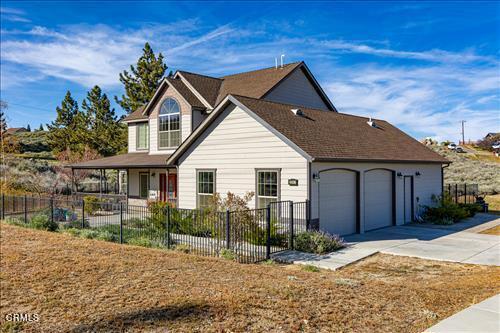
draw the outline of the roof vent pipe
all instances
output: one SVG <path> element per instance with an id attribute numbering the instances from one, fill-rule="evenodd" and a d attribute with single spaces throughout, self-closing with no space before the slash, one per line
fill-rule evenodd
<path id="1" fill-rule="evenodd" d="M 373 121 L 371 117 L 369 117 L 369 121 L 368 119 L 367 124 L 371 127 L 376 127 L 376 125 L 374 121 Z"/>
<path id="2" fill-rule="evenodd" d="M 294 109 L 296 108 L 290 110 L 294 113 L 294 115 L 298 116 L 302 116 L 304 115 L 301 109 Z"/>
<path id="3" fill-rule="evenodd" d="M 278 69 L 278 60 L 276 56 L 275 59 L 275 69 Z"/>
<path id="4" fill-rule="evenodd" d="M 283 68 L 284 64 L 284 60 L 285 54 L 281 54 L 280 59 L 281 57 L 281 68 Z"/>

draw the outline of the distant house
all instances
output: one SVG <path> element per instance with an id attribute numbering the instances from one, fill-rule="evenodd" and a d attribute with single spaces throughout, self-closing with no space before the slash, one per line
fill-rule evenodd
<path id="1" fill-rule="evenodd" d="M 204 208 L 215 193 L 225 194 L 229 191 L 238 195 L 251 191 L 255 193 L 255 199 L 249 204 L 250 208 L 263 208 L 273 201 L 310 201 L 310 220 L 324 230 L 342 235 L 362 232 L 392 225 L 398 225 L 412 222 L 420 205 L 432 205 L 432 196 L 442 194 L 442 166 L 450 162 L 385 121 L 339 113 L 303 61 L 291 64 L 221 77 L 213 77 L 181 71 L 164 80 L 149 103 L 126 117 L 124 121 L 128 126 L 128 154 L 74 164 L 73 169 L 108 169 L 123 170 L 128 203 L 132 205 L 145 204 L 148 199 L 174 202 L 179 208 Z"/>
<path id="2" fill-rule="evenodd" d="M 485 137 L 485 139 L 488 139 L 498 136 L 500 133 L 497 133 L 492 132 L 488 133 Z"/>
<path id="3" fill-rule="evenodd" d="M 12 135 L 14 134 L 28 132 L 28 130 L 27 129 L 23 127 L 18 127 L 20 128 L 9 128 L 3 133 L 6 135 Z"/>

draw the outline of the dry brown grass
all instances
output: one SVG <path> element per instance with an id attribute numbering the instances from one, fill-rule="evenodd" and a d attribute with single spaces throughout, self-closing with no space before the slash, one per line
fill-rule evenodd
<path id="1" fill-rule="evenodd" d="M 500 225 L 498 225 L 494 227 L 486 230 L 481 231 L 480 233 L 483 234 L 495 235 L 500 236 Z"/>
<path id="2" fill-rule="evenodd" d="M 500 194 L 495 194 L 497 195 L 488 195 L 485 197 L 485 201 L 488 203 L 489 207 L 489 212 L 493 214 L 500 215 Z"/>
<path id="3" fill-rule="evenodd" d="M 1 314 L 3 329 L 10 325 L 3 320 L 6 313 L 19 312 L 39 313 L 41 318 L 40 322 L 21 325 L 24 332 L 113 332 L 117 331 L 180 332 L 245 332 L 249 331 L 292 332 L 420 332 L 440 320 L 470 305 L 500 292 L 500 267 L 492 267 L 456 264 L 385 255 L 377 255 L 337 272 L 326 271 L 308 272 L 296 266 L 268 265 L 246 265 L 213 258 L 205 258 L 169 251 L 149 249 L 75 238 L 67 235 L 32 230 L 1 224 Z"/>

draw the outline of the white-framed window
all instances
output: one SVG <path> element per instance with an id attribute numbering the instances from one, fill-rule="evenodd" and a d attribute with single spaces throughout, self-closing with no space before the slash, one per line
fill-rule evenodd
<path id="1" fill-rule="evenodd" d="M 275 169 L 267 169 L 265 170 L 256 170 L 256 198 L 257 208 L 266 208 L 269 203 L 279 201 L 280 189 L 280 171 Z"/>
<path id="2" fill-rule="evenodd" d="M 215 193 L 215 184 L 216 170 L 197 170 L 197 208 L 207 208 L 210 204 L 210 200 Z"/>
<path id="3" fill-rule="evenodd" d="M 179 146 L 181 142 L 180 117 L 180 109 L 179 105 L 175 99 L 171 98 L 167 98 L 162 104 L 160 108 L 159 114 L 158 127 L 158 147 L 161 149 L 171 148 L 175 148 Z"/>
<path id="4" fill-rule="evenodd" d="M 149 126 L 147 122 L 143 122 L 145 123 L 137 123 L 136 126 L 136 149 L 139 150 L 147 150 L 149 147 Z"/>

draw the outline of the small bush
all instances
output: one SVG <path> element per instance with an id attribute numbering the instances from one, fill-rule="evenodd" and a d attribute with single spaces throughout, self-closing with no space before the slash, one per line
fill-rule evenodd
<path id="1" fill-rule="evenodd" d="M 79 237 L 80 237 L 81 231 L 82 231 L 81 229 L 73 228 L 68 228 L 64 230 L 64 232 L 72 236 Z"/>
<path id="2" fill-rule="evenodd" d="M 175 245 L 174 250 L 184 253 L 188 253 L 191 252 L 191 247 L 189 245 L 183 244 L 177 244 L 179 245 Z"/>
<path id="3" fill-rule="evenodd" d="M 310 272 L 320 272 L 320 269 L 318 267 L 311 265 L 304 265 L 303 267 L 302 265 L 302 270 Z"/>
<path id="4" fill-rule="evenodd" d="M 150 247 L 155 247 L 156 244 L 150 239 L 145 237 L 135 237 L 137 238 L 132 238 L 127 240 L 127 244 L 132 245 L 146 247 L 152 248 Z"/>
<path id="5" fill-rule="evenodd" d="M 102 231 L 100 232 L 99 232 L 97 237 L 96 238 L 96 239 L 104 241 L 116 242 L 118 239 L 118 237 L 114 234 L 108 231 Z"/>
<path id="6" fill-rule="evenodd" d="M 95 239 L 99 236 L 99 232 L 95 230 L 90 230 L 84 229 L 83 231 L 82 229 L 79 235 L 79 236 L 86 239 Z"/>
<path id="7" fill-rule="evenodd" d="M 227 260 L 236 260 L 236 256 L 237 257 L 235 252 L 229 249 L 225 249 L 225 248 L 220 251 L 220 257 L 221 257 Z"/>
<path id="8" fill-rule="evenodd" d="M 41 230 L 54 231 L 56 231 L 59 227 L 57 222 L 51 220 L 48 216 L 41 214 L 33 217 L 32 218 L 30 222 L 33 228 Z"/>
<path id="9" fill-rule="evenodd" d="M 12 217 L 8 217 L 5 219 L 5 223 L 12 225 L 18 226 L 22 226 L 26 227 L 26 224 L 23 219 L 19 218 Z"/>
<path id="10" fill-rule="evenodd" d="M 295 241 L 295 248 L 299 251 L 320 254 L 329 253 L 344 247 L 345 245 L 342 238 L 337 235 L 331 235 L 331 234 L 319 231 L 308 231 L 306 232 L 300 233 L 296 236 Z"/>
<path id="11" fill-rule="evenodd" d="M 482 206 L 478 204 L 474 203 L 468 204 L 460 203 L 459 206 L 464 209 L 467 213 L 468 217 L 472 217 L 476 215 L 475 214 L 482 211 Z"/>
<path id="12" fill-rule="evenodd" d="M 456 204 L 449 195 L 439 196 L 434 195 L 432 198 L 435 206 L 424 206 L 425 211 L 422 216 L 424 221 L 442 225 L 448 225 L 472 216 L 480 209 L 477 204 Z"/>
<path id="13" fill-rule="evenodd" d="M 86 196 L 83 198 L 85 207 L 84 210 L 86 214 L 90 215 L 94 215 L 100 208 L 103 201 L 103 200 L 97 197 L 91 196 Z"/>

